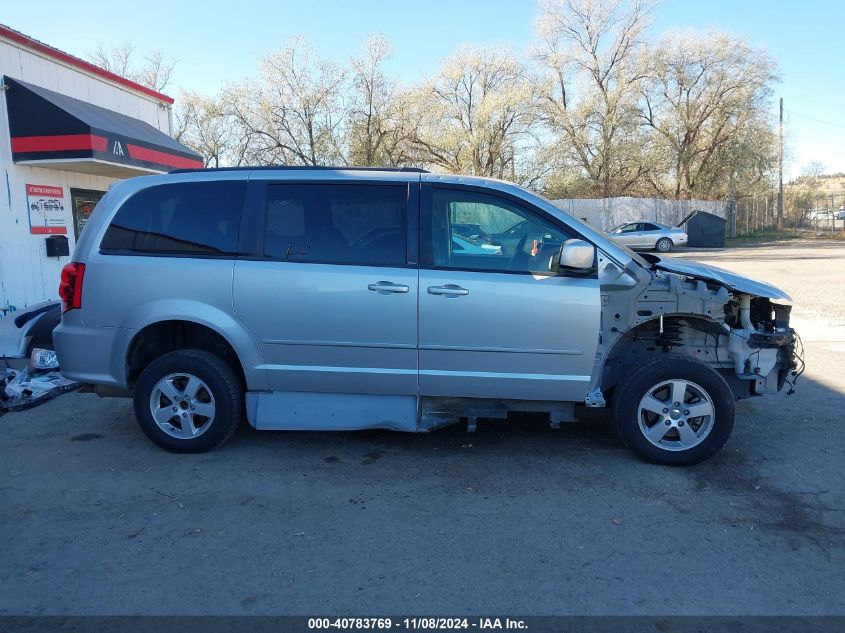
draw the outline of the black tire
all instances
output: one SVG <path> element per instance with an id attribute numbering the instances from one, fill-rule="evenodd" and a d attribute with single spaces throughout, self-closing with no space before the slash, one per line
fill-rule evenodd
<path id="1" fill-rule="evenodd" d="M 671 251 L 674 245 L 671 239 L 665 237 L 660 239 L 655 243 L 655 248 L 658 252 L 662 252 L 666 253 Z"/>
<path id="2" fill-rule="evenodd" d="M 152 442 L 165 450 L 182 453 L 199 453 L 209 451 L 226 441 L 240 425 L 244 416 L 244 393 L 236 374 L 231 366 L 217 356 L 205 351 L 188 349 L 171 352 L 155 360 L 143 370 L 136 384 L 134 396 L 134 406 L 136 417 L 142 430 Z M 174 437 L 160 427 L 153 417 L 150 400 L 158 382 L 171 374 L 188 373 L 202 381 L 207 388 L 202 390 L 200 396 L 214 405 L 214 415 L 208 418 L 192 418 L 200 421 L 201 426 L 196 426 L 201 431 L 196 437 L 184 438 Z M 174 414 L 174 420 L 179 423 L 178 414 Z"/>
<path id="3" fill-rule="evenodd" d="M 709 458 L 721 449 L 732 432 L 735 414 L 733 393 L 725 380 L 719 373 L 703 363 L 679 356 L 662 356 L 645 363 L 633 371 L 615 388 L 613 408 L 613 415 L 616 428 L 623 442 L 638 455 L 649 462 L 668 465 L 691 465 Z M 684 380 L 701 387 L 712 402 L 714 414 L 710 420 L 710 430 L 699 443 L 687 449 L 680 447 L 680 430 L 666 424 L 667 434 L 659 443 L 674 444 L 674 450 L 658 446 L 648 439 L 641 427 L 641 415 L 658 420 L 650 426 L 643 422 L 647 430 L 658 429 L 657 424 L 665 424 L 662 413 L 658 415 L 640 411 L 641 400 L 656 386 L 671 380 Z M 704 418 L 691 418 L 686 425 L 702 424 Z M 692 395 L 691 402 L 695 401 L 693 391 L 688 391 Z M 671 411 L 665 419 L 670 419 Z"/>

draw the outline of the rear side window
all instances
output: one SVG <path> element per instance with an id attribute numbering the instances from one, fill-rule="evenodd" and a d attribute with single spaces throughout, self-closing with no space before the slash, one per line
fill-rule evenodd
<path id="1" fill-rule="evenodd" d="M 407 185 L 321 184 L 271 184 L 268 188 L 264 252 L 266 256 L 279 260 L 318 263 L 341 263 L 357 265 L 400 266 L 406 264 Z"/>
<path id="2" fill-rule="evenodd" d="M 100 250 L 106 253 L 190 254 L 221 255 L 233 255 L 237 253 L 238 236 L 245 189 L 245 181 L 216 181 L 212 182 L 180 183 L 156 186 L 142 190 L 126 201 L 116 213 L 101 243 Z"/>

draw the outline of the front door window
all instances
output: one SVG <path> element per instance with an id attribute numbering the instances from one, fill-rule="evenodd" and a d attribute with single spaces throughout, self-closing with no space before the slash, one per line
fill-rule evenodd
<path id="1" fill-rule="evenodd" d="M 504 199 L 468 190 L 436 188 L 433 193 L 432 234 L 432 262 L 435 267 L 446 269 L 549 273 L 551 258 L 569 236 L 547 221 Z"/>

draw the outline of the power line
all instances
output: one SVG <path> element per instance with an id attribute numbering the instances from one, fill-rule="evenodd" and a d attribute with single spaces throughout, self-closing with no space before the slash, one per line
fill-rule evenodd
<path id="1" fill-rule="evenodd" d="M 807 115 L 790 110 L 786 110 L 788 113 L 814 121 L 820 123 L 843 129 L 845 129 L 845 125 L 831 122 L 820 119 Z"/>

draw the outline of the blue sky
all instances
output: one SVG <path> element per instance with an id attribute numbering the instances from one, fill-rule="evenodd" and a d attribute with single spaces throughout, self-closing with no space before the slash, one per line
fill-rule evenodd
<path id="1" fill-rule="evenodd" d="M 377 0 L 242 0 L 238 3 L 209 0 L 122 2 L 111 0 L 57 0 L 24 1 L 4 0 L 0 22 L 70 53 L 84 57 L 100 43 L 107 46 L 131 39 L 141 52 L 157 48 L 178 61 L 168 93 L 176 96 L 182 87 L 212 93 L 230 80 L 254 74 L 259 58 L 296 34 L 307 37 L 321 54 L 344 61 L 370 33 L 382 32 L 392 41 L 395 53 L 389 68 L 403 80 L 411 82 L 435 71 L 440 61 L 462 44 L 507 44 L 516 52 L 524 52 L 533 42 L 538 6 L 537 0 L 427 0 L 420 2 Z M 728 31 L 766 49 L 777 59 L 783 80 L 774 96 L 784 98 L 787 120 L 788 176 L 798 175 L 809 161 L 820 160 L 830 172 L 845 172 L 845 3 L 840 0 L 708 0 L 664 0 L 654 14 L 653 34 L 688 28 Z"/>

